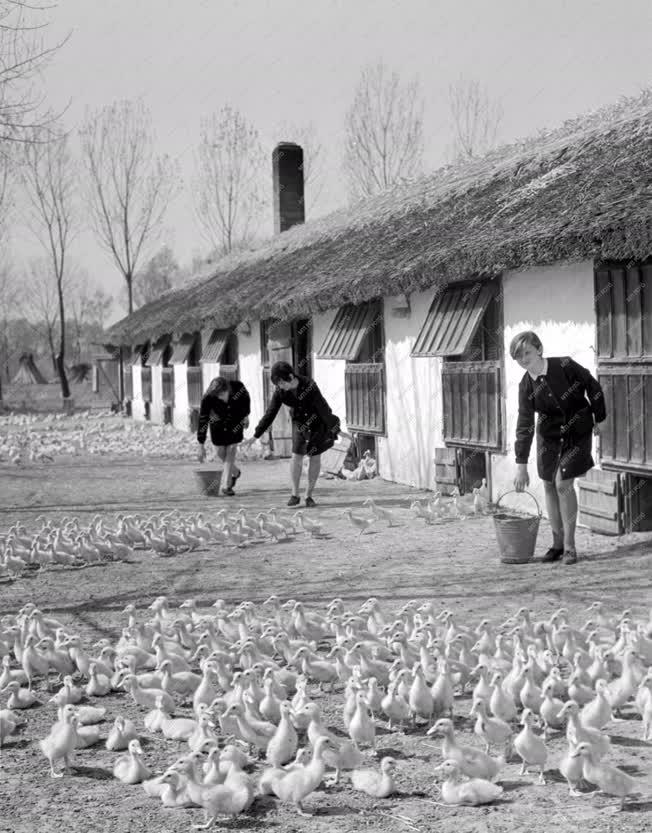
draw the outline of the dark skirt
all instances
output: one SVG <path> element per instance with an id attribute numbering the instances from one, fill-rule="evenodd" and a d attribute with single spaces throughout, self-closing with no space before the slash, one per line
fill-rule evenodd
<path id="1" fill-rule="evenodd" d="M 569 479 L 581 476 L 595 465 L 592 455 L 592 432 L 579 437 L 565 438 L 550 436 L 542 437 L 541 433 L 537 430 L 537 472 L 540 479 L 550 482 L 554 482 L 558 466 L 561 468 L 561 479 Z"/>
<path id="2" fill-rule="evenodd" d="M 332 432 L 324 430 L 309 432 L 305 432 L 300 430 L 296 423 L 292 422 L 292 453 L 309 456 L 309 457 L 318 455 L 330 449 L 335 444 L 335 437 Z"/>
<path id="3" fill-rule="evenodd" d="M 210 434 L 213 445 L 218 446 L 227 446 L 243 442 L 244 430 L 242 423 L 234 424 L 221 420 L 210 423 Z"/>

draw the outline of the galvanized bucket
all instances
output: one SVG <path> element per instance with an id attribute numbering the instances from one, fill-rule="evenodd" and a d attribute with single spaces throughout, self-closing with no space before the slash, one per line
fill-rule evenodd
<path id="1" fill-rule="evenodd" d="M 500 553 L 501 562 L 510 564 L 527 563 L 533 560 L 539 526 L 542 515 L 538 502 L 532 493 L 524 492 L 532 497 L 537 507 L 538 515 L 525 517 L 504 512 L 493 515 L 496 536 Z M 499 497 L 496 506 L 505 495 L 517 490 L 509 490 Z"/>
<path id="2" fill-rule="evenodd" d="M 201 492 L 205 495 L 211 496 L 215 496 L 219 495 L 221 482 L 222 470 L 202 469 L 197 469 L 194 473 L 197 482 Z"/>

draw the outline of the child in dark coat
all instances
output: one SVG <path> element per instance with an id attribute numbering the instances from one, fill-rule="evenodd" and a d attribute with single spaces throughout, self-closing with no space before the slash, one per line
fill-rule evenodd
<path id="1" fill-rule="evenodd" d="M 234 462 L 238 444 L 242 442 L 244 429 L 249 426 L 250 402 L 249 393 L 242 382 L 218 376 L 212 380 L 201 401 L 197 435 L 197 439 L 200 446 L 198 453 L 199 463 L 205 459 L 205 449 L 204 445 L 209 425 L 212 443 L 216 446 L 219 459 L 223 461 L 223 494 L 230 496 L 235 494 L 233 487 L 241 472 Z"/>

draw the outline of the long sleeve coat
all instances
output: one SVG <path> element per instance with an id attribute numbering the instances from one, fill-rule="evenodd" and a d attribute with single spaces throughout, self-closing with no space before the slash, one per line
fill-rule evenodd
<path id="1" fill-rule="evenodd" d="M 519 409 L 516 431 L 515 453 L 516 463 L 527 463 L 535 430 L 535 412 L 539 415 L 536 421 L 537 449 L 537 473 L 542 480 L 554 481 L 558 466 L 561 470 L 561 479 L 579 477 L 595 465 L 591 453 L 593 424 L 605 421 L 606 413 L 603 391 L 599 383 L 587 369 L 569 357 L 548 357 L 547 375 L 540 375 L 535 381 L 526 370 L 519 385 Z"/>
<path id="2" fill-rule="evenodd" d="M 303 376 L 297 376 L 300 385 L 294 390 L 283 390 L 275 388 L 267 409 L 254 430 L 254 435 L 257 439 L 270 428 L 283 403 L 290 408 L 293 429 L 303 434 L 307 437 L 316 438 L 339 431 L 340 420 L 332 411 L 315 381 Z"/>
<path id="3" fill-rule="evenodd" d="M 245 422 L 250 413 L 250 396 L 244 384 L 237 380 L 230 380 L 230 396 L 226 402 L 215 395 L 205 394 L 201 402 L 198 424 L 197 439 L 199 443 L 204 444 L 209 426 L 212 441 L 215 446 L 226 446 L 242 442 Z"/>

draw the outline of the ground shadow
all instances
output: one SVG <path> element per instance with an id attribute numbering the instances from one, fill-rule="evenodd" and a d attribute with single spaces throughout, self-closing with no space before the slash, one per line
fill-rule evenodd
<path id="1" fill-rule="evenodd" d="M 639 747 L 648 748 L 652 747 L 652 743 L 651 742 L 629 737 L 609 735 L 612 744 L 619 746 L 632 747 Z"/>
<path id="2" fill-rule="evenodd" d="M 532 786 L 532 781 L 516 780 L 515 781 L 509 780 L 501 780 L 497 782 L 499 786 L 501 786 L 505 792 L 509 792 L 526 786 Z"/>
<path id="3" fill-rule="evenodd" d="M 101 767 L 84 766 L 74 765 L 72 767 L 74 774 L 96 780 L 113 780 L 113 774 L 109 771 Z"/>

